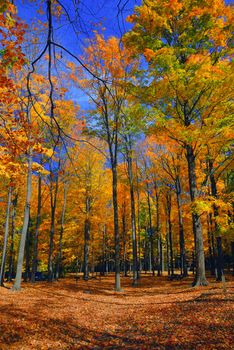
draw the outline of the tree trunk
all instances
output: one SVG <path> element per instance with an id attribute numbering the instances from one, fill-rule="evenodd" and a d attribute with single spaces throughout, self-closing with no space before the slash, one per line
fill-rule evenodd
<path id="1" fill-rule="evenodd" d="M 144 256 L 143 265 L 144 263 L 143 267 L 146 275 L 147 271 L 147 266 L 148 262 L 147 264 L 148 250 L 147 252 L 148 248 L 148 240 L 146 240 L 146 236 L 143 241 L 143 248 Z"/>
<path id="2" fill-rule="evenodd" d="M 192 272 L 194 276 L 195 273 L 195 255 L 193 250 L 192 255 Z"/>
<path id="3" fill-rule="evenodd" d="M 9 266 L 8 271 L 9 269 L 9 274 L 7 280 L 10 281 L 12 280 L 14 273 L 15 254 L 14 249 L 14 244 L 15 230 L 15 226 L 16 208 L 17 204 L 18 194 L 16 194 L 15 197 L 12 202 L 13 206 L 12 208 L 11 223 L 11 240 L 9 258 Z"/>
<path id="4" fill-rule="evenodd" d="M 91 235 L 91 269 L 92 277 L 94 277 L 95 269 L 95 260 L 94 249 L 93 242 L 94 244 L 93 238 L 94 240 L 93 235 Z"/>
<path id="5" fill-rule="evenodd" d="M 27 282 L 30 278 L 30 260 L 31 254 L 30 250 L 31 246 L 31 219 L 29 215 L 29 220 L 27 234 L 26 238 L 25 253 L 25 267 L 24 278 L 24 282 Z"/>
<path id="6" fill-rule="evenodd" d="M 131 210 L 131 217 L 132 237 L 132 243 L 133 263 L 133 285 L 137 285 L 138 271 L 137 250 L 136 228 L 136 221 L 135 204 L 134 187 L 133 178 L 132 157 L 132 151 L 131 149 L 126 152 L 128 173 L 128 176 L 130 188 L 130 192 Z"/>
<path id="7" fill-rule="evenodd" d="M 141 257 L 141 231 L 140 214 L 140 193 L 138 185 L 138 174 L 137 176 L 137 220 L 138 238 L 138 265 L 139 263 L 138 270 L 138 278 L 140 278 L 140 276 L 142 268 Z"/>
<path id="8" fill-rule="evenodd" d="M 120 240 L 119 235 L 118 214 L 118 208 L 117 187 L 117 166 L 116 162 L 112 162 L 112 180 L 113 200 L 114 218 L 115 248 L 115 290 L 117 291 L 121 291 L 120 276 Z"/>
<path id="9" fill-rule="evenodd" d="M 217 278 L 217 270 L 216 266 L 217 254 L 215 242 L 215 238 L 214 236 L 215 230 L 213 224 L 214 220 L 212 218 L 212 213 L 209 213 L 210 232 L 211 240 L 211 244 L 213 255 L 214 271 L 214 276 L 215 274 Z"/>
<path id="10" fill-rule="evenodd" d="M 64 183 L 64 190 L 63 205 L 61 218 L 61 222 L 59 240 L 59 249 L 57 263 L 57 270 L 56 275 L 57 273 L 57 278 L 61 278 L 63 273 L 62 259 L 63 247 L 63 236 L 64 228 L 65 216 L 67 200 L 67 185 L 68 184 Z"/>
<path id="11" fill-rule="evenodd" d="M 127 250 L 126 233 L 126 205 L 124 201 L 123 205 L 122 220 L 122 224 L 123 242 L 123 267 L 124 277 L 127 277 L 127 271 L 128 273 L 127 266 Z"/>
<path id="12" fill-rule="evenodd" d="M 23 228 L 22 229 L 20 242 L 19 249 L 17 264 L 17 270 L 14 285 L 11 289 L 15 291 L 20 290 L 21 286 L 21 282 L 23 265 L 25 246 L 26 239 L 28 227 L 30 212 L 30 207 L 32 188 L 32 157 L 31 150 L 29 150 L 28 159 L 28 171 L 27 175 L 26 200 L 24 214 Z"/>
<path id="13" fill-rule="evenodd" d="M 52 206 L 51 211 L 51 222 L 49 240 L 49 246 L 48 263 L 48 282 L 52 282 L 53 280 L 53 259 L 54 241 L 55 223 L 55 208 L 56 207 Z"/>
<path id="14" fill-rule="evenodd" d="M 119 119 L 120 107 L 119 105 L 117 109 L 114 118 L 114 125 L 115 125 L 114 129 L 111 129 L 110 124 L 110 120 L 109 118 L 107 105 L 105 100 L 104 104 L 105 106 L 105 111 L 103 116 L 104 118 L 104 123 L 106 130 L 107 143 L 108 143 L 110 159 L 112 175 L 112 197 L 114 220 L 114 230 L 115 252 L 115 291 L 121 291 L 120 270 L 120 241 L 119 233 L 118 210 L 118 203 L 117 184 L 118 180 L 117 175 L 118 151 L 118 125 Z"/>
<path id="15" fill-rule="evenodd" d="M 148 205 L 149 223 L 149 235 L 150 249 L 150 253 L 149 260 L 150 258 L 149 265 L 149 270 L 152 271 L 153 277 L 155 274 L 154 257 L 154 236 L 152 224 L 152 218 L 151 209 L 150 196 L 149 187 L 148 183 L 146 184 L 147 188 L 147 201 Z"/>
<path id="16" fill-rule="evenodd" d="M 231 242 L 231 247 L 232 261 L 232 274 L 234 277 L 234 242 Z"/>
<path id="17" fill-rule="evenodd" d="M 38 179 L 38 195 L 37 212 L 36 225 L 34 238 L 33 245 L 33 258 L 32 265 L 31 282 L 34 283 L 35 281 L 35 276 L 37 272 L 38 264 L 38 242 L 39 230 L 41 222 L 41 205 L 42 207 L 41 200 L 41 175 L 39 172 Z"/>
<path id="18" fill-rule="evenodd" d="M 171 273 L 173 276 L 174 272 L 174 263 L 173 245 L 172 232 L 171 215 L 171 195 L 169 192 L 167 195 L 167 211 L 168 229 L 168 235 L 169 243 L 170 261 L 170 267 Z"/>
<path id="19" fill-rule="evenodd" d="M 215 178 L 214 173 L 213 164 L 213 160 L 209 158 L 209 169 L 210 179 L 211 189 L 211 193 L 213 197 L 218 198 L 217 187 Z M 217 233 L 219 231 L 219 227 L 217 223 L 216 217 L 218 216 L 218 207 L 215 205 L 214 205 L 213 209 L 214 211 L 215 232 Z"/>
<path id="20" fill-rule="evenodd" d="M 167 265 L 167 269 L 168 275 L 169 277 L 171 273 L 170 268 L 170 262 L 169 247 L 169 229 L 168 220 L 167 218 L 166 225 L 166 249 Z"/>
<path id="21" fill-rule="evenodd" d="M 218 269 L 219 260 L 218 262 L 218 250 L 216 253 L 216 250 L 214 242 L 214 236 L 215 236 L 219 235 L 220 229 L 220 228 L 217 222 L 217 218 L 219 214 L 219 212 L 218 208 L 214 203 L 213 208 L 213 214 L 214 228 L 212 229 L 212 224 L 211 227 L 212 231 L 211 234 L 212 241 L 213 247 L 213 253 L 215 268 L 216 278 L 221 278 L 219 275 L 221 274 L 217 272 L 216 265 Z M 218 195 L 216 182 L 214 174 L 213 161 L 210 157 L 208 161 L 209 166 L 209 170 L 211 189 L 211 194 L 214 198 L 218 198 Z M 210 214 L 211 221 L 212 223 L 212 214 Z"/>
<path id="22" fill-rule="evenodd" d="M 158 273 L 157 271 L 157 276 L 161 276 L 162 270 L 162 245 L 160 227 L 160 221 L 159 202 L 159 197 L 157 185 L 156 181 L 154 181 L 155 197 L 156 215 L 156 223 L 157 241 L 157 267 Z"/>
<path id="23" fill-rule="evenodd" d="M 104 277 L 106 270 L 105 272 L 106 262 L 106 224 L 104 224 L 102 232 L 103 236 L 102 234 L 102 266 L 101 275 L 103 275 Z"/>
<path id="24" fill-rule="evenodd" d="M 188 275 L 187 270 L 186 258 L 185 251 L 184 231 L 183 222 L 182 206 L 181 195 L 181 188 L 180 179 L 178 175 L 176 178 L 176 191 L 177 205 L 178 213 L 179 229 L 179 233 L 180 251 L 181 269 L 181 273 L 183 276 L 187 276 Z"/>
<path id="25" fill-rule="evenodd" d="M 162 240 L 161 233 L 158 237 L 158 271 L 157 275 L 160 276 L 162 275 L 163 267 L 163 257 L 162 244 Z"/>
<path id="26" fill-rule="evenodd" d="M 1 264 L 0 277 L 0 285 L 3 286 L 4 282 L 5 272 L 5 268 L 6 258 L 7 248 L 9 229 L 10 212 L 11 202 L 12 191 L 12 187 L 10 184 L 8 192 L 7 208 L 6 213 L 5 229 L 4 236 L 4 242 L 2 256 Z"/>
<path id="27" fill-rule="evenodd" d="M 89 218 L 87 218 L 85 219 L 84 228 L 84 273 L 83 278 L 84 280 L 88 280 L 89 276 L 89 257 L 90 239 L 90 222 Z"/>
<path id="28" fill-rule="evenodd" d="M 193 226 L 194 234 L 195 247 L 196 257 L 196 270 L 195 279 L 193 285 L 198 286 L 207 285 L 208 283 L 206 279 L 205 272 L 205 261 L 203 243 L 202 226 L 200 218 L 197 213 L 192 213 Z M 190 196 L 192 204 L 198 197 L 197 188 L 195 166 L 196 168 L 195 161 L 195 156 L 194 151 L 191 145 L 186 145 L 186 155 L 188 166 L 189 184 Z"/>
<path id="29" fill-rule="evenodd" d="M 216 238 L 217 242 L 217 272 L 217 276 L 216 280 L 218 281 L 222 281 L 223 279 L 223 263 L 222 246 L 222 242 L 221 237 L 218 237 Z"/>
<path id="30" fill-rule="evenodd" d="M 57 204 L 58 184 L 58 173 L 57 175 L 55 185 L 54 196 L 53 193 L 53 183 L 51 178 L 51 182 L 50 188 L 51 206 L 51 223 L 50 228 L 49 245 L 48 264 L 48 282 L 52 282 L 54 277 L 53 260 L 54 243 L 55 223 L 55 216 Z M 60 161 L 59 159 L 58 172 L 60 168 Z M 51 172 L 52 174 L 52 169 Z"/>
<path id="31" fill-rule="evenodd" d="M 214 276 L 215 274 L 215 265 L 214 252 L 212 246 L 212 241 L 211 237 L 212 233 L 212 227 L 210 223 L 210 219 L 211 220 L 209 213 L 207 216 L 207 227 L 208 243 L 209 253 L 210 269 L 211 275 Z"/>

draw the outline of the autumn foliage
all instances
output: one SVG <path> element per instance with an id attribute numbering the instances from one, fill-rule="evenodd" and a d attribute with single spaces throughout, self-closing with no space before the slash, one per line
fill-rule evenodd
<path id="1" fill-rule="evenodd" d="M 71 47 L 57 32 L 66 23 L 74 30 L 82 22 L 72 18 L 65 1 L 29 2 L 36 13 L 34 20 L 19 18 L 17 4 L 0 0 L 0 264 L 0 284 L 19 292 L 23 280 L 23 290 L 20 295 L 22 303 L 28 303 L 30 294 L 40 304 L 39 292 L 51 295 L 47 299 L 58 304 L 60 316 L 50 318 L 49 329 L 60 332 L 63 327 L 62 313 L 69 324 L 68 333 L 48 343 L 48 348 L 64 348 L 66 338 L 71 346 L 83 348 L 126 348 L 193 349 L 230 349 L 229 318 L 222 324 L 228 333 L 226 338 L 220 334 L 217 348 L 209 327 L 215 328 L 228 308 L 228 297 L 220 292 L 220 285 L 226 291 L 226 279 L 230 288 L 234 265 L 233 128 L 234 77 L 233 56 L 234 8 L 221 0 L 147 0 L 131 9 L 131 13 L 126 19 L 129 30 L 119 38 L 109 34 L 108 30 L 98 25 L 83 38 L 81 47 Z M 21 309 L 8 291 L 1 288 L 3 295 L 2 308 L 9 308 L 7 297 L 17 309 L 17 320 L 9 322 L 13 339 L 8 335 L 6 311 L 3 317 L 3 346 L 18 346 L 22 340 L 26 350 L 31 345 L 23 340 L 22 328 L 31 334 L 33 330 L 26 319 L 20 329 L 18 318 L 32 311 L 32 301 Z M 92 294 L 83 301 L 87 304 L 87 315 L 80 316 L 83 323 L 76 331 L 68 312 L 78 312 L 68 298 L 77 298 L 83 303 L 82 293 L 87 290 Z M 199 342 L 194 334 L 200 331 L 198 325 L 192 323 L 193 337 L 186 333 L 192 314 L 192 309 L 209 334 L 210 341 Z M 92 330 L 87 327 L 88 318 L 92 311 L 89 302 L 96 304 L 100 299 L 103 304 L 113 305 L 109 311 L 107 305 L 99 312 Z M 41 319 L 37 322 L 33 319 L 36 334 L 44 328 L 48 306 L 41 305 Z M 68 293 L 65 311 L 61 311 L 60 296 L 52 297 L 56 284 L 44 284 L 45 280 L 56 283 L 61 295 Z M 211 322 L 216 293 L 220 306 L 217 312 L 217 321 Z M 200 301 L 209 312 L 208 321 L 203 319 L 198 307 Z M 198 287 L 203 286 L 209 295 L 205 306 L 206 294 L 199 289 L 192 291 L 190 283 Z M 96 342 L 94 335 L 100 322 L 103 330 Z M 38 337 L 34 337 L 31 344 L 35 348 L 40 348 Z M 127 313 L 127 302 L 131 304 L 132 324 Z M 146 305 L 135 316 L 135 309 L 138 304 Z M 120 328 L 121 322 L 127 330 L 126 340 Z M 78 14 L 80 4 L 74 3 L 73 13 Z M 123 308 L 123 313 L 116 316 L 117 304 Z M 82 328 L 88 334 L 86 339 L 81 338 Z M 155 306 L 157 297 L 163 305 Z M 152 340 L 145 347 L 146 336 Z M 105 317 L 110 317 L 111 321 L 105 325 Z M 171 313 L 177 314 L 175 323 Z M 209 283 L 215 288 L 214 296 Z M 142 326 L 142 318 L 148 319 Z M 159 325 L 162 316 L 165 322 Z"/>

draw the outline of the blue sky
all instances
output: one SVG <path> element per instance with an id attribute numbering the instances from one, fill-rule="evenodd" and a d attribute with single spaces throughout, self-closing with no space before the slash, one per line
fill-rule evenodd
<path id="1" fill-rule="evenodd" d="M 131 25 L 124 20 L 129 14 L 133 13 L 134 6 L 140 5 L 141 0 L 61 0 L 61 2 L 65 7 L 70 16 L 70 20 L 74 20 L 74 25 L 70 24 L 68 20 L 62 17 L 61 21 L 56 21 L 54 24 L 55 40 L 67 48 L 74 54 L 79 56 L 82 52 L 82 48 L 84 44 L 84 39 L 91 35 L 94 29 L 99 29 L 98 23 L 102 22 L 101 26 L 106 28 L 105 34 L 107 37 L 113 35 L 119 37 L 126 31 L 130 29 Z M 15 0 L 15 5 L 17 6 L 19 16 L 28 23 L 29 23 L 34 19 L 46 22 L 46 14 L 37 14 L 38 5 L 34 2 L 27 0 Z M 88 98 L 80 91 L 73 89 L 72 92 L 73 97 L 78 101 L 82 108 L 87 108 L 88 104 Z M 79 3 L 77 15 L 74 11 L 74 3 Z M 234 0 L 226 0 L 226 4 L 234 4 Z M 42 33 L 42 45 L 44 45 L 45 41 Z M 45 7 L 46 1 L 43 1 L 44 5 Z M 29 27 L 29 31 L 31 31 L 31 27 Z M 44 34 L 46 36 L 46 28 Z M 40 43 L 39 45 L 39 52 L 40 50 Z"/>
<path id="2" fill-rule="evenodd" d="M 102 26 L 106 28 L 106 36 L 114 35 L 120 37 L 126 30 L 130 29 L 130 24 L 125 22 L 125 18 L 132 13 L 135 5 L 138 5 L 143 1 L 139 0 L 61 0 L 61 2 L 66 8 L 72 20 L 76 20 L 73 27 L 64 17 L 61 21 L 54 24 L 55 29 L 55 36 L 58 42 L 62 43 L 63 45 L 72 50 L 75 54 L 79 54 L 81 51 L 81 47 L 83 44 L 83 40 L 91 34 L 93 29 L 98 28 L 97 24 L 101 22 Z M 19 16 L 28 23 L 34 18 L 46 21 L 46 14 L 42 15 L 37 13 L 38 6 L 36 2 L 32 2 L 28 0 L 15 0 L 15 3 L 18 9 Z M 74 11 L 74 3 L 79 3 L 77 17 Z M 234 4 L 234 0 L 226 0 L 226 4 Z M 45 5 L 47 1 L 41 2 Z M 75 34 L 75 30 L 77 31 L 77 35 Z"/>
<path id="3" fill-rule="evenodd" d="M 125 19 L 129 14 L 133 13 L 134 6 L 140 4 L 141 0 L 84 0 L 79 1 L 79 11 L 76 16 L 74 9 L 74 4 L 78 0 L 61 0 L 61 2 L 65 7 L 70 16 L 70 20 L 74 20 L 74 25 L 70 24 L 68 20 L 63 17 L 61 20 L 54 23 L 55 40 L 70 50 L 74 54 L 79 56 L 82 52 L 82 48 L 84 44 L 84 40 L 91 34 L 94 29 L 99 29 L 101 22 L 101 26 L 106 28 L 105 33 L 106 37 L 113 35 L 119 37 L 130 28 L 130 24 L 126 23 Z M 29 24 L 34 19 L 46 22 L 46 14 L 41 14 L 37 13 L 38 5 L 34 2 L 29 1 L 15 0 L 15 4 L 18 9 L 18 15 Z M 72 94 L 78 101 L 82 108 L 87 108 L 88 104 L 88 98 L 80 91 L 73 89 Z M 45 36 L 42 35 L 42 46 L 45 42 Z M 46 3 L 44 0 L 44 9 Z M 31 32 L 31 26 L 28 31 Z M 46 36 L 46 29 L 44 34 Z"/>
<path id="4" fill-rule="evenodd" d="M 96 24 L 101 22 L 106 29 L 106 35 L 112 35 L 119 36 L 126 30 L 130 28 L 129 24 L 125 22 L 126 16 L 132 13 L 135 5 L 139 5 L 142 1 L 138 0 L 87 0 L 79 1 L 79 3 L 77 17 L 74 11 L 75 8 L 73 3 L 78 1 L 68 0 L 61 0 L 61 3 L 64 5 L 72 20 L 75 19 L 79 23 L 75 25 L 75 29 L 79 32 L 79 41 L 86 36 L 94 29 Z M 15 3 L 18 9 L 19 16 L 27 22 L 30 22 L 32 18 L 37 18 L 42 20 L 46 20 L 46 16 L 36 13 L 37 6 L 35 2 L 16 0 Z M 74 28 L 68 22 L 63 19 L 60 23 L 56 23 L 55 27 L 60 28 L 56 30 L 58 36 L 59 36 L 74 46 L 76 41 L 74 41 Z"/>

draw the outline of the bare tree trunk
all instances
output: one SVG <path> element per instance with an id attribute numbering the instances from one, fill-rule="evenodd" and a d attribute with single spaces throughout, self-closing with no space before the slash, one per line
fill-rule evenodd
<path id="1" fill-rule="evenodd" d="M 216 182 L 214 174 L 213 161 L 210 157 L 209 159 L 209 169 L 210 179 L 211 189 L 211 193 L 213 197 L 218 198 L 218 195 Z M 219 227 L 217 223 L 216 217 L 217 217 L 219 213 L 218 212 L 218 208 L 215 204 L 213 208 L 214 212 L 214 216 L 215 228 L 215 232 L 218 233 L 219 229 Z"/>
<path id="2" fill-rule="evenodd" d="M 234 241 L 231 242 L 231 247 L 232 261 L 232 274 L 234 277 Z"/>
<path id="3" fill-rule="evenodd" d="M 15 291 L 20 290 L 21 286 L 21 282 L 23 265 L 25 246 L 26 239 L 28 227 L 30 212 L 30 207 L 32 188 L 32 152 L 30 148 L 28 155 L 28 168 L 27 179 L 26 196 L 26 200 L 24 214 L 23 228 L 22 229 L 20 242 L 19 249 L 17 264 L 17 270 L 14 285 L 11 289 Z"/>
<path id="4" fill-rule="evenodd" d="M 222 250 L 222 241 L 221 237 L 218 237 L 216 238 L 217 242 L 217 272 L 217 276 L 216 280 L 218 281 L 222 281 L 224 277 L 223 257 Z"/>
<path id="5" fill-rule="evenodd" d="M 162 270 L 162 245 L 160 227 L 160 222 L 159 203 L 159 195 L 156 181 L 154 181 L 155 197 L 156 215 L 156 223 L 157 241 L 157 267 L 158 273 L 157 271 L 157 276 L 161 276 Z"/>
<path id="6" fill-rule="evenodd" d="M 53 280 L 53 259 L 54 241 L 55 223 L 55 208 L 53 205 L 51 208 L 51 222 L 49 240 L 49 246 L 48 263 L 48 282 L 52 282 Z"/>
<path id="7" fill-rule="evenodd" d="M 11 240 L 9 258 L 9 266 L 8 271 L 9 269 L 9 274 L 7 280 L 10 281 L 12 280 L 14 273 L 15 254 L 14 249 L 14 244 L 15 230 L 15 226 L 16 208 L 17 204 L 18 194 L 16 194 L 15 197 L 12 202 L 13 206 L 12 208 L 11 223 Z"/>
<path id="8" fill-rule="evenodd" d="M 141 232 L 140 215 L 140 193 L 138 183 L 139 182 L 138 175 L 138 167 L 137 169 L 137 220 L 138 238 L 138 265 L 139 263 L 138 272 L 138 278 L 140 278 L 141 270 L 142 270 L 141 255 Z"/>
<path id="9" fill-rule="evenodd" d="M 197 213 L 193 213 L 192 215 L 194 235 L 195 244 L 196 260 L 196 270 L 195 279 L 193 285 L 196 286 L 207 285 L 208 283 L 206 279 L 205 272 L 205 262 L 203 242 L 202 227 L 201 221 L 199 216 Z M 194 151 L 191 145 L 186 145 L 186 154 L 188 165 L 189 185 L 191 202 L 193 203 L 198 197 L 197 188 L 195 166 L 196 168 L 195 162 L 195 158 Z"/>
<path id="10" fill-rule="evenodd" d="M 120 109 L 118 105 L 118 107 L 114 117 L 115 129 L 111 131 L 110 123 L 106 101 L 103 100 L 104 104 L 104 111 L 105 111 L 103 115 L 105 128 L 106 128 L 106 134 L 109 151 L 112 175 L 112 197 L 114 220 L 114 231 L 115 253 L 115 291 L 121 291 L 120 270 L 120 244 L 118 214 L 118 202 L 117 185 L 118 179 L 117 174 L 118 152 L 118 143 L 119 145 L 118 136 L 118 126 Z"/>
<path id="11" fill-rule="evenodd" d="M 167 217 L 166 226 L 166 251 L 167 263 L 167 267 L 168 275 L 169 277 L 171 273 L 170 266 L 170 262 L 169 247 L 169 230 L 168 219 Z"/>
<path id="12" fill-rule="evenodd" d="M 137 285 L 138 271 L 137 250 L 136 226 L 136 220 L 135 203 L 134 188 L 133 177 L 132 156 L 131 142 L 129 142 L 130 147 L 129 148 L 131 149 L 127 149 L 126 155 L 127 161 L 128 176 L 130 189 L 130 193 L 131 211 L 131 217 L 132 237 L 132 243 L 133 263 L 133 285 Z"/>
<path id="13" fill-rule="evenodd" d="M 157 276 L 161 276 L 162 274 L 162 259 L 163 261 L 162 254 L 162 244 L 161 233 L 160 235 L 159 233 L 157 242 L 158 244 L 158 269 Z"/>
<path id="14" fill-rule="evenodd" d="M 212 214 L 210 214 L 211 231 L 210 235 L 211 235 L 213 250 L 213 254 L 215 269 L 216 279 L 220 279 L 220 272 L 218 272 L 219 261 L 218 260 L 218 246 L 217 248 L 217 252 L 214 241 L 214 235 L 217 238 L 220 234 L 220 227 L 217 221 L 217 218 L 219 214 L 219 210 L 217 206 L 214 203 L 213 208 L 213 215 L 214 227 L 212 227 Z M 217 189 L 216 180 L 214 174 L 213 160 L 210 157 L 208 161 L 209 169 L 210 184 L 211 190 L 211 195 L 216 198 L 218 198 L 218 193 Z"/>
<path id="15" fill-rule="evenodd" d="M 101 272 L 100 274 L 104 276 L 106 271 L 105 272 L 106 262 L 106 224 L 103 225 L 102 236 L 102 267 Z"/>
<path id="16" fill-rule="evenodd" d="M 128 273 L 127 264 L 127 249 L 126 232 L 126 204 L 124 201 L 123 205 L 122 220 L 122 224 L 123 242 L 123 267 L 124 277 L 127 277 L 127 271 Z"/>
<path id="17" fill-rule="evenodd" d="M 8 192 L 7 208 L 6 213 L 5 229 L 4 236 L 4 242 L 2 256 L 1 264 L 0 277 L 0 284 L 2 287 L 4 283 L 5 269 L 6 258 L 7 248 L 8 239 L 9 231 L 9 227 L 10 213 L 11 201 L 12 191 L 12 187 L 10 184 Z"/>
<path id="18" fill-rule="evenodd" d="M 59 177 L 57 173 L 57 175 L 55 184 L 54 195 L 53 192 L 53 183 L 51 178 L 51 182 L 50 187 L 51 209 L 51 223 L 50 228 L 49 245 L 48 264 L 48 282 L 52 282 L 54 277 L 53 260 L 54 243 L 55 223 L 55 216 L 57 204 L 58 185 Z M 60 158 L 59 161 L 58 170 L 59 172 L 60 166 Z M 51 172 L 52 174 L 52 170 L 51 168 Z"/>
<path id="19" fill-rule="evenodd" d="M 143 245 L 144 259 L 144 270 L 146 275 L 147 271 L 147 268 L 148 264 L 147 259 L 148 261 L 147 257 L 148 259 L 148 239 L 147 241 L 146 236 L 143 241 Z"/>
<path id="20" fill-rule="evenodd" d="M 31 282 L 34 283 L 35 281 L 35 276 L 37 272 L 38 264 L 38 242 L 39 230 L 41 222 L 41 179 L 41 175 L 39 172 L 38 179 L 38 195 L 37 212 L 36 225 L 34 238 L 33 245 L 33 258 L 32 265 Z"/>
<path id="21" fill-rule="evenodd" d="M 108 225 L 104 224 L 104 232 L 105 248 L 105 273 L 107 276 L 109 272 L 109 268 L 110 254 L 109 245 L 108 241 L 107 226 Z"/>
<path id="22" fill-rule="evenodd" d="M 208 245 L 209 251 L 210 269 L 211 275 L 215 276 L 215 264 L 214 253 L 212 245 L 212 228 L 211 224 L 212 218 L 211 220 L 209 213 L 207 216 L 207 225 Z"/>
<path id="23" fill-rule="evenodd" d="M 62 277 L 63 269 L 62 262 L 63 244 L 63 234 L 64 230 L 65 216 L 67 200 L 67 185 L 68 184 L 64 183 L 64 190 L 63 205 L 61 219 L 60 233 L 59 240 L 59 249 L 57 263 L 57 278 L 61 278 Z"/>
<path id="24" fill-rule="evenodd" d="M 178 213 L 179 229 L 179 233 L 180 251 L 181 269 L 181 273 L 183 276 L 187 276 L 188 275 L 187 268 L 185 250 L 184 232 L 183 219 L 182 207 L 181 194 L 181 188 L 180 179 L 178 175 L 176 178 L 176 193 L 177 205 Z"/>
<path id="25" fill-rule="evenodd" d="M 113 180 L 112 178 L 113 190 L 113 198 L 114 218 L 114 222 L 115 242 L 115 290 L 117 291 L 121 291 L 120 276 L 120 242 L 119 235 L 118 214 L 118 209 L 117 188 L 117 171 L 116 164 L 115 162 L 112 166 L 112 172 Z"/>
<path id="26" fill-rule="evenodd" d="M 26 238 L 25 253 L 25 267 L 24 278 L 24 282 L 27 282 L 30 278 L 30 260 L 31 254 L 30 250 L 31 246 L 31 219 L 29 215 L 29 220 L 27 234 Z"/>
<path id="27" fill-rule="evenodd" d="M 168 234 L 169 242 L 170 260 L 170 269 L 173 276 L 174 273 L 174 263 L 173 245 L 172 232 L 171 215 L 171 195 L 169 192 L 167 195 L 167 209 L 168 227 Z"/>
<path id="28" fill-rule="evenodd" d="M 150 248 L 150 257 L 150 272 L 151 270 L 154 277 L 155 273 L 154 256 L 154 236 L 152 224 L 152 218 L 151 209 L 150 196 L 148 182 L 147 185 L 147 201 L 148 205 L 149 223 L 149 228 L 150 234 L 149 238 Z"/>
<path id="29" fill-rule="evenodd" d="M 84 258 L 83 262 L 84 268 L 84 274 L 83 276 L 84 280 L 88 280 L 89 276 L 89 262 L 90 242 L 91 238 L 90 233 L 90 225 L 91 225 L 90 221 L 91 201 L 90 189 L 91 189 L 90 179 L 91 173 L 89 164 L 87 163 L 85 177 L 86 181 L 86 185 L 85 206 L 85 213 L 86 215 L 84 225 Z"/>
<path id="30" fill-rule="evenodd" d="M 84 228 L 84 274 L 83 276 L 84 280 L 88 280 L 89 276 L 89 257 L 90 239 L 90 223 L 89 218 L 87 218 L 85 219 Z"/>

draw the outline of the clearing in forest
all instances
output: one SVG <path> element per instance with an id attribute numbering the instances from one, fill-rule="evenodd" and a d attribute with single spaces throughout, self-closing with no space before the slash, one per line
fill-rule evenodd
<path id="1" fill-rule="evenodd" d="M 208 287 L 191 288 L 191 276 L 181 281 L 168 281 L 166 277 L 151 277 L 142 275 L 138 287 L 132 287 L 130 278 L 122 278 L 123 292 L 117 293 L 113 290 L 114 276 L 91 279 L 86 282 L 81 279 L 76 283 L 75 279 L 71 277 L 53 283 L 41 282 L 34 284 L 23 284 L 22 292 L 13 292 L 6 288 L 0 288 L 0 349 L 23 349 L 111 349 L 184 349 L 188 350 L 197 349 L 207 350 L 212 349 L 231 349 L 233 345 L 233 304 L 234 280 L 229 275 L 225 291 L 221 283 L 210 283 Z"/>

